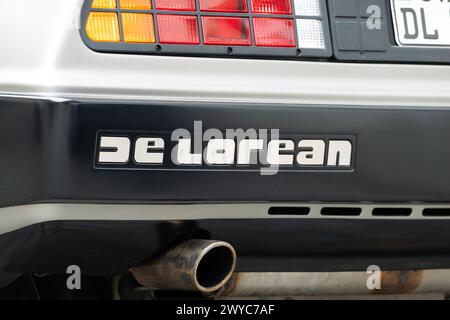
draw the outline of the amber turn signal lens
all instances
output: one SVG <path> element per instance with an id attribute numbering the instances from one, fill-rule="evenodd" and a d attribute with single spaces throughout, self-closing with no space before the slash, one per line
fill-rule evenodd
<path id="1" fill-rule="evenodd" d="M 91 12 L 88 17 L 86 25 L 86 31 L 87 35 L 92 41 L 101 42 L 120 42 L 120 34 L 117 13 L 107 12 Z"/>
<path id="2" fill-rule="evenodd" d="M 120 0 L 120 5 L 121 9 L 138 10 L 148 10 L 152 9 L 152 7 L 151 0 Z"/>
<path id="3" fill-rule="evenodd" d="M 112 9 L 116 8 L 116 0 L 93 0 L 92 4 L 92 8 L 99 8 L 108 9 Z"/>
<path id="4" fill-rule="evenodd" d="M 144 43 L 155 43 L 155 34 L 153 20 L 153 16 L 150 14 L 126 13 L 122 13 L 121 16 L 123 30 L 124 40 L 125 42 Z"/>

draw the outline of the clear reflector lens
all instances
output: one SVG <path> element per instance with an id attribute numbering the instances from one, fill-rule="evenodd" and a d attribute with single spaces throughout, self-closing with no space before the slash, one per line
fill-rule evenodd
<path id="1" fill-rule="evenodd" d="M 159 39 L 161 43 L 166 44 L 198 44 L 200 43 L 198 31 L 197 16 L 177 15 L 157 15 L 158 25 L 158 29 Z"/>
<path id="2" fill-rule="evenodd" d="M 325 42 L 322 21 L 318 20 L 306 19 L 297 19 L 297 31 L 299 46 L 300 48 L 325 49 Z"/>
<path id="3" fill-rule="evenodd" d="M 121 16 L 123 30 L 124 42 L 145 43 L 155 43 L 155 35 L 153 21 L 153 16 L 150 14 L 128 13 L 122 13 Z"/>
<path id="4" fill-rule="evenodd" d="M 86 24 L 86 31 L 87 35 L 92 41 L 99 42 L 120 42 L 120 36 L 117 13 L 107 12 L 90 12 Z"/>
<path id="5" fill-rule="evenodd" d="M 295 13 L 296 15 L 311 16 L 321 16 L 320 0 L 294 0 Z"/>
<path id="6" fill-rule="evenodd" d="M 245 18 L 223 17 L 215 17 L 209 16 L 207 17 L 203 16 L 202 20 L 204 39 L 204 44 L 215 45 L 238 45 L 247 46 L 251 44 L 251 41 L 249 29 L 249 19 Z"/>
<path id="7" fill-rule="evenodd" d="M 247 12 L 247 4 L 246 0 L 200 0 L 200 7 L 201 11 L 224 12 Z"/>
<path id="8" fill-rule="evenodd" d="M 120 6 L 122 9 L 137 10 L 148 10 L 152 9 L 152 7 L 151 0 L 120 0 Z"/>
<path id="9" fill-rule="evenodd" d="M 255 13 L 276 14 L 289 14 L 292 12 L 291 5 L 291 0 L 251 0 L 252 11 Z"/>
<path id="10" fill-rule="evenodd" d="M 156 0 L 156 8 L 160 10 L 166 10 L 185 11 L 195 11 L 196 9 L 195 0 Z"/>
<path id="11" fill-rule="evenodd" d="M 265 18 L 255 18 L 253 19 L 255 38 L 255 44 L 258 46 L 285 47 L 294 47 L 296 46 L 293 20 L 289 19 Z"/>
<path id="12" fill-rule="evenodd" d="M 93 0 L 92 4 L 92 8 L 101 8 L 112 9 L 116 8 L 116 0 Z"/>

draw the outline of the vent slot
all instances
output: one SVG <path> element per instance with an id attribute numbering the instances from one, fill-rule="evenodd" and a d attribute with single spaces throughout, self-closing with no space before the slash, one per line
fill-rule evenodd
<path id="1" fill-rule="evenodd" d="M 326 216 L 357 216 L 361 215 L 362 211 L 362 209 L 358 207 L 326 207 L 321 209 L 321 215 Z"/>
<path id="2" fill-rule="evenodd" d="M 425 208 L 423 211 L 423 216 L 434 217 L 439 217 L 450 216 L 450 208 Z"/>
<path id="3" fill-rule="evenodd" d="M 383 208 L 379 207 L 381 208 L 374 208 L 372 212 L 373 217 L 374 216 L 384 216 L 388 217 L 399 216 L 409 216 L 413 213 L 411 208 Z"/>
<path id="4" fill-rule="evenodd" d="M 270 215 L 289 215 L 304 216 L 309 214 L 310 212 L 310 208 L 308 207 L 273 207 L 269 208 L 268 213 Z"/>

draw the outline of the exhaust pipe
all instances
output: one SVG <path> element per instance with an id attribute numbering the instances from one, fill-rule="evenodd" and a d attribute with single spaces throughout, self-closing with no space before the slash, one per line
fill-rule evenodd
<path id="1" fill-rule="evenodd" d="M 382 294 L 398 295 L 403 294 L 450 293 L 450 270 L 387 271 L 380 272 L 379 287 L 375 289 L 369 289 L 368 283 L 369 275 L 365 272 L 308 272 L 278 273 L 235 273 L 229 282 L 222 288 L 214 294 L 216 298 L 232 297 L 236 298 L 253 297 L 294 297 L 317 296 L 371 295 Z"/>
<path id="2" fill-rule="evenodd" d="M 140 266 L 132 267 L 131 271 L 137 281 L 146 287 L 154 289 L 174 290 L 197 291 L 205 293 L 211 293 L 218 290 L 224 286 L 231 277 L 235 268 L 236 262 L 236 253 L 233 247 L 229 244 L 222 241 L 208 240 L 189 240 L 170 249 L 157 259 L 147 262 Z"/>

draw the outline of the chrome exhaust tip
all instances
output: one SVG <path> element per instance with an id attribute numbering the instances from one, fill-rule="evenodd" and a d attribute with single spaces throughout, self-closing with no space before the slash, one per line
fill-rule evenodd
<path id="1" fill-rule="evenodd" d="M 158 258 L 131 269 L 131 271 L 138 282 L 147 287 L 154 289 L 197 291 L 205 293 L 211 293 L 216 291 L 223 287 L 231 277 L 234 271 L 236 264 L 236 253 L 233 247 L 229 244 L 222 241 L 208 240 L 189 240 L 170 249 Z"/>

